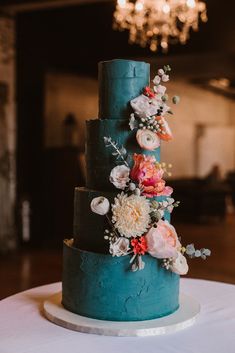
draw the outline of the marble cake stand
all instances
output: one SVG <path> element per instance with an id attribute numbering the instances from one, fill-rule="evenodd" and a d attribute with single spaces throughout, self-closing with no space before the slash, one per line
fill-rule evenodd
<path id="1" fill-rule="evenodd" d="M 186 328 L 194 324 L 200 311 L 200 304 L 193 298 L 187 295 L 183 294 L 180 295 L 180 308 L 174 313 L 162 318 L 151 320 L 131 322 L 119 322 L 99 320 L 89 318 L 72 313 L 64 308 L 61 303 L 61 291 L 48 298 L 44 303 L 44 313 L 48 320 L 58 325 L 68 329 L 85 333 L 112 336 L 152 336 L 161 335 L 169 333 L 173 333 Z"/>

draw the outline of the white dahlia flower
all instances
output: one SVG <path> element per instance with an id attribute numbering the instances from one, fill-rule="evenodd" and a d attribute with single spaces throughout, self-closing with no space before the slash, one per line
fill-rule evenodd
<path id="1" fill-rule="evenodd" d="M 113 206 L 112 204 L 112 213 L 113 211 L 112 222 L 114 223 L 114 227 L 118 230 L 121 235 L 127 237 L 127 238 L 140 236 L 147 231 L 150 221 L 150 205 L 148 200 L 143 196 L 133 195 L 129 196 L 126 194 L 122 193 L 116 196 Z"/>

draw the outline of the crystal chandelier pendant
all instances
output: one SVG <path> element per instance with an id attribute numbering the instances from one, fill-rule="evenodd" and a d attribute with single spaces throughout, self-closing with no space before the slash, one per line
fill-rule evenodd
<path id="1" fill-rule="evenodd" d="M 185 44 L 189 38 L 190 31 L 191 27 L 195 31 L 197 31 L 199 26 L 199 19 L 203 22 L 207 22 L 207 12 L 206 5 L 203 1 L 197 0 L 138 0 L 134 1 L 126 0 L 117 0 L 116 9 L 114 13 L 114 19 L 113 28 L 119 30 L 129 30 L 129 42 L 138 44 L 144 47 L 149 46 L 151 51 L 157 51 L 160 45 L 163 52 L 167 52 L 169 43 L 178 42 Z"/>

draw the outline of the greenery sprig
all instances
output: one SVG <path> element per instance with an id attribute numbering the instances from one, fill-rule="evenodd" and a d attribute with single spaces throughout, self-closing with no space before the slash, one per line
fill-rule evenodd
<path id="1" fill-rule="evenodd" d="M 116 161 L 119 162 L 123 162 L 128 168 L 129 166 L 126 160 L 127 156 L 127 152 L 125 148 L 122 146 L 120 147 L 117 142 L 113 141 L 111 137 L 104 137 L 104 142 L 106 147 L 112 147 L 114 151 L 112 154 L 112 155 L 116 157 Z"/>
<path id="2" fill-rule="evenodd" d="M 194 244 L 190 244 L 186 246 L 185 250 L 185 254 L 188 255 L 189 258 L 200 258 L 200 257 L 204 260 L 211 255 L 211 251 L 210 249 L 202 248 L 200 250 L 195 248 Z"/>

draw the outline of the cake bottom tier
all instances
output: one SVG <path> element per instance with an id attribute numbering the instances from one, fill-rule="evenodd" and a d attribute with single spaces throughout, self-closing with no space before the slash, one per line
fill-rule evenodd
<path id="1" fill-rule="evenodd" d="M 163 268 L 158 260 L 148 255 L 144 255 L 143 259 L 145 266 L 144 270 L 133 272 L 130 269 L 130 256 L 116 257 L 109 255 L 83 251 L 73 247 L 73 240 L 64 240 L 63 263 L 62 296 L 62 303 L 66 309 L 77 314 L 88 317 L 102 320 L 119 321 L 137 321 L 148 320 L 162 317 L 170 314 L 177 310 L 179 306 L 179 276 Z"/>

